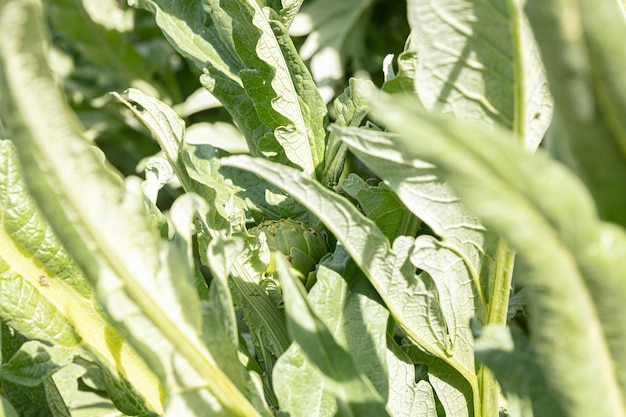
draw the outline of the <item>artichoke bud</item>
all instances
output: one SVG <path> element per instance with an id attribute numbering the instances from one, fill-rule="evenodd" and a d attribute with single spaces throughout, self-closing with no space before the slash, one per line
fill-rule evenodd
<path id="1" fill-rule="evenodd" d="M 300 222 L 289 219 L 282 219 L 280 220 L 264 222 L 248 231 L 258 237 L 262 231 L 265 235 L 269 248 L 283 253 L 296 271 L 300 274 L 303 279 L 307 278 L 310 272 L 314 271 L 316 265 L 324 255 L 329 251 L 324 237 L 313 228 L 310 228 Z M 266 270 L 266 274 L 275 272 L 274 260 L 272 258 Z"/>

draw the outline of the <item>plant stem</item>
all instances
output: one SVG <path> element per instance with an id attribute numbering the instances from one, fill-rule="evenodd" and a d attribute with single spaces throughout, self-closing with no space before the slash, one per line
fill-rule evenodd
<path id="1" fill-rule="evenodd" d="M 488 307 L 487 317 L 485 325 L 505 325 L 506 323 L 515 254 L 502 239 L 499 240 L 496 255 L 496 266 L 492 281 L 491 292 Z M 485 366 L 481 364 L 478 369 L 477 375 L 478 383 L 480 388 L 482 409 L 478 415 L 482 417 L 499 417 L 499 386 L 494 376 Z"/>

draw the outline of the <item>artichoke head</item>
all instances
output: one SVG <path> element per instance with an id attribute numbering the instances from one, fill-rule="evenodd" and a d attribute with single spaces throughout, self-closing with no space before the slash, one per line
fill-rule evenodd
<path id="1" fill-rule="evenodd" d="M 302 223 L 289 219 L 282 219 L 280 220 L 264 222 L 248 231 L 254 235 L 259 236 L 262 231 L 265 234 L 269 248 L 276 251 L 283 253 L 291 264 L 294 270 L 301 274 L 301 279 L 306 280 L 309 274 L 315 270 L 316 265 L 325 254 L 328 253 L 328 248 L 324 237 L 316 229 L 308 227 Z M 273 257 L 265 272 L 270 273 L 275 272 L 275 267 Z"/>

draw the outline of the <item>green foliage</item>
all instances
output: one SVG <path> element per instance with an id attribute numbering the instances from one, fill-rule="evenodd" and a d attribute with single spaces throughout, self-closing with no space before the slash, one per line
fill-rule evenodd
<path id="1" fill-rule="evenodd" d="M 447 0 L 443 1 L 135 0 L 127 2 L 80 0 L 6 0 L 0 3 L 0 228 L 1 416 L 315 416 L 541 417 L 626 416 L 626 227 L 623 186 L 626 169 L 623 121 L 626 20 L 621 2 L 561 1 Z"/>

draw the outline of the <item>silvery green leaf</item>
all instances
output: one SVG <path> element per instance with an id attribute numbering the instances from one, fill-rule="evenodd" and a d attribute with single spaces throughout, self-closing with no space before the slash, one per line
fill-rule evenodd
<path id="1" fill-rule="evenodd" d="M 33 387 L 40 384 L 47 378 L 63 367 L 71 363 L 78 352 L 76 348 L 71 348 L 60 345 L 49 345 L 36 341 L 28 341 L 22 345 L 18 351 L 7 361 L 3 363 L 1 370 L 2 378 L 16 384 Z"/>
<path id="2" fill-rule="evenodd" d="M 503 130 L 490 130 L 476 124 L 459 121 L 424 112 L 410 103 L 384 100 L 384 105 L 376 113 L 389 127 L 398 132 L 398 146 L 406 157 L 420 158 L 436 164 L 438 173 L 448 179 L 467 206 L 480 216 L 485 223 L 502 234 L 526 265 L 517 279 L 525 288 L 531 339 L 537 353 L 537 359 L 549 385 L 555 389 L 555 399 L 569 416 L 595 415 L 600 416 L 626 415 L 623 403 L 626 382 L 626 368 L 622 359 L 626 343 L 626 330 L 624 322 L 615 318 L 625 316 L 626 285 L 622 275 L 626 245 L 626 234 L 622 228 L 599 220 L 591 196 L 579 179 L 561 165 L 551 160 L 544 154 L 530 155 Z M 584 375 L 602 375 L 602 378 L 587 379 Z M 417 131 L 423 140 L 415 140 Z"/>
<path id="3" fill-rule="evenodd" d="M 556 105 L 556 116 L 554 126 L 550 133 L 548 147 L 558 160 L 562 161 L 578 174 L 588 187 L 595 200 L 602 218 L 626 226 L 626 198 L 622 187 L 626 179 L 626 126 L 624 114 L 626 99 L 626 88 L 622 70 L 626 62 L 626 55 L 621 40 L 626 32 L 623 2 L 612 0 L 604 2 L 599 8 L 594 1 L 582 0 L 574 2 L 548 1 L 544 2 L 529 1 L 526 8 L 541 50 Z"/>
<path id="4" fill-rule="evenodd" d="M 3 108 L 7 109 L 8 130 L 12 133 L 24 166 L 28 184 L 48 220 L 68 251 L 81 267 L 92 284 L 98 299 L 117 329 L 122 330 L 140 355 L 126 371 L 134 386 L 143 391 L 150 408 L 162 412 L 160 382 L 174 398 L 182 398 L 186 405 L 199 413 L 208 411 L 252 416 L 259 415 L 248 400 L 222 372 L 201 340 L 199 327 L 201 311 L 180 307 L 199 305 L 198 301 L 181 298 L 198 295 L 190 288 L 195 277 L 184 276 L 186 259 L 175 246 L 161 240 L 147 215 L 139 179 L 131 178 L 124 184 L 119 177 L 85 141 L 75 115 L 69 110 L 50 73 L 45 54 L 46 36 L 40 4 L 10 1 L 3 4 L 0 20 L 6 29 L 0 40 L 0 55 L 2 62 Z M 158 375 L 157 381 L 150 369 Z M 28 115 L 38 114 L 37 119 Z"/>
<path id="5" fill-rule="evenodd" d="M 307 299 L 318 316 L 331 331 L 334 338 L 355 360 L 355 366 L 368 377 L 381 396 L 385 398 L 389 389 L 386 376 L 385 341 L 388 313 L 379 302 L 364 277 L 356 271 L 356 266 L 340 245 L 333 255 L 324 259 L 316 271 L 317 282 L 309 292 Z M 333 390 L 328 387 L 328 383 L 308 360 L 302 349 L 295 343 L 278 361 L 274 370 L 274 386 L 282 408 L 289 411 L 292 416 L 333 416 L 338 411 Z"/>
<path id="6" fill-rule="evenodd" d="M 235 232 L 242 232 L 245 228 L 245 220 L 244 209 L 248 208 L 248 202 L 236 194 L 238 190 L 218 172 L 218 150 L 206 145 L 186 145 L 184 141 L 184 123 L 174 111 L 162 102 L 135 89 L 129 89 L 120 98 L 149 127 L 168 159 L 183 187 L 186 191 L 196 193 L 210 203 L 211 208 L 201 211 L 207 228 L 200 235 L 200 244 L 206 247 L 211 239 L 220 239 L 220 231 L 225 231 L 229 235 Z M 286 350 L 289 344 L 284 319 L 273 300 L 261 288 L 265 266 L 256 259 L 257 255 L 250 247 L 241 253 L 238 260 L 230 268 L 233 295 L 246 312 L 246 317 L 253 329 L 257 331 L 268 349 L 277 357 Z M 255 190 L 259 189 L 256 182 L 251 188 Z"/>
<path id="7" fill-rule="evenodd" d="M 275 253 L 277 267 L 285 297 L 285 305 L 289 329 L 295 341 L 303 351 L 306 357 L 322 375 L 326 388 L 336 399 L 338 416 L 366 415 L 377 416 L 388 416 L 385 407 L 385 402 L 367 377 L 359 371 L 354 360 L 346 350 L 337 342 L 330 332 L 329 328 L 321 321 L 306 298 L 302 285 L 297 278 L 291 275 L 287 261 L 280 253 Z"/>
<path id="8" fill-rule="evenodd" d="M 205 5 L 199 4 L 183 6 L 179 3 L 166 0 L 140 0 L 136 3 L 155 12 L 157 23 L 179 51 L 194 61 L 205 73 L 201 80 L 204 86 L 223 103 L 246 138 L 251 154 L 271 158 L 286 164 L 298 166 L 310 175 L 321 175 L 325 141 L 326 108 L 305 65 L 301 61 L 285 29 L 290 20 L 289 14 L 300 5 L 295 2 L 284 3 L 283 16 L 253 0 L 222 2 L 215 0 L 207 1 Z M 176 23 L 181 20 L 186 21 L 187 25 L 181 26 Z M 191 38 L 198 40 L 195 44 L 185 41 Z"/>
<path id="9" fill-rule="evenodd" d="M 384 302 L 392 316 L 411 340 L 431 355 L 441 358 L 467 380 L 475 396 L 479 394 L 473 363 L 473 353 L 471 349 L 471 333 L 467 324 L 453 316 L 447 324 L 438 302 L 435 287 L 431 281 L 416 279 L 414 275 L 415 268 L 409 261 L 415 241 L 406 237 L 396 239 L 393 248 L 375 223 L 365 217 L 349 202 L 316 182 L 306 178 L 293 169 L 256 158 L 244 156 L 233 156 L 222 160 L 223 165 L 250 171 L 288 192 L 294 199 L 307 207 L 338 239 L 368 278 Z M 461 305 L 447 312 L 448 317 L 456 311 L 462 312 L 469 322 L 473 309 L 468 308 L 468 298 L 459 297 Z M 471 284 L 466 283 L 462 291 L 466 291 Z M 447 303 L 454 303 L 453 299 L 448 299 Z"/>
<path id="10" fill-rule="evenodd" d="M 408 5 L 408 16 L 412 31 L 411 45 L 418 58 L 415 76 L 415 89 L 420 100 L 427 109 L 445 112 L 460 118 L 479 120 L 489 125 L 498 125 L 511 129 L 527 149 L 533 150 L 538 147 L 551 121 L 552 105 L 545 74 L 538 51 L 520 2 L 501 0 L 491 0 L 478 2 L 467 0 L 446 0 L 434 2 L 426 0 L 409 0 Z"/>
<path id="11" fill-rule="evenodd" d="M 390 389 L 389 393 L 388 408 L 391 416 L 396 417 L 437 417 L 434 393 L 432 386 L 427 380 L 419 378 L 416 374 L 416 366 L 408 355 L 396 345 L 394 340 L 388 341 L 387 360 L 389 371 L 389 385 L 396 389 Z"/>

